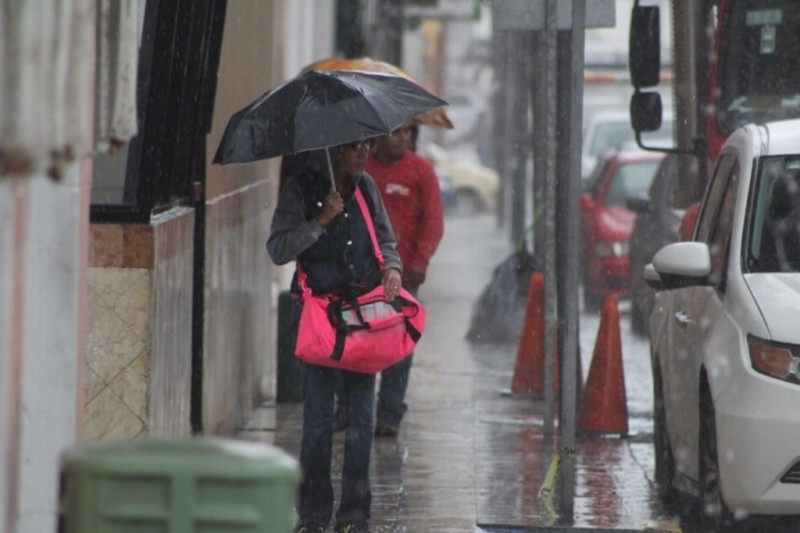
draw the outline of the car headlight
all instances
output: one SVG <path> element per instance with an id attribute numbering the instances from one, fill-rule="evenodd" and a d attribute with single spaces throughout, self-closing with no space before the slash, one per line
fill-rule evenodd
<path id="1" fill-rule="evenodd" d="M 629 244 L 627 241 L 603 241 L 595 245 L 595 252 L 598 257 L 623 257 L 628 256 Z"/>
<path id="2" fill-rule="evenodd" d="M 794 355 L 795 346 L 768 341 L 749 335 L 748 340 L 749 352 L 752 366 L 757 371 L 768 376 L 794 383 L 800 383 L 800 359 Z"/>

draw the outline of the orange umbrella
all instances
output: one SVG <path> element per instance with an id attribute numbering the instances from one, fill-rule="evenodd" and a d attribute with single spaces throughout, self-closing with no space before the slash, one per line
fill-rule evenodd
<path id="1" fill-rule="evenodd" d="M 396 75 L 417 82 L 410 75 L 398 67 L 390 63 L 366 57 L 354 58 L 346 58 L 332 57 L 317 61 L 307 66 L 302 70 L 301 74 L 311 70 L 318 71 L 345 70 L 358 70 L 372 72 L 382 72 Z M 454 126 L 443 107 L 438 107 L 415 117 L 411 120 L 418 124 L 431 125 L 453 130 Z"/>

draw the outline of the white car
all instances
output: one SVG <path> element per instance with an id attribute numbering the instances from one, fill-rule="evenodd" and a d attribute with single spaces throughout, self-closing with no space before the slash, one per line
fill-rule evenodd
<path id="1" fill-rule="evenodd" d="M 500 180 L 496 170 L 467 160 L 456 160 L 451 158 L 447 151 L 434 143 L 429 143 L 424 151 L 424 155 L 430 160 L 438 172 L 444 175 L 453 189 L 449 195 L 443 198 L 446 213 L 458 216 L 472 216 L 485 212 L 493 212 L 496 208 L 498 197 Z"/>
<path id="2" fill-rule="evenodd" d="M 654 391 L 655 475 L 662 497 L 672 502 L 678 491 L 692 495 L 708 519 L 717 527 L 746 515 L 800 515 L 800 119 L 741 127 L 730 136 L 716 161 L 695 228 L 694 241 L 669 244 L 658 251 L 645 269 L 645 279 L 658 290 L 649 323 Z"/>
<path id="3" fill-rule="evenodd" d="M 585 181 L 590 175 L 600 159 L 606 152 L 635 143 L 635 133 L 631 125 L 629 112 L 621 110 L 597 112 L 588 117 L 584 130 L 582 142 L 582 177 Z M 664 113 L 664 121 L 659 131 L 642 133 L 642 141 L 648 146 L 665 146 L 672 142 L 672 119 L 671 111 L 667 109 Z"/>

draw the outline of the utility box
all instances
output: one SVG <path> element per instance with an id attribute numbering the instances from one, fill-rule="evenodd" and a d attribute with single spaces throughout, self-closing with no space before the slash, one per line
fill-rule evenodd
<path id="1" fill-rule="evenodd" d="M 295 498 L 300 472 L 297 462 L 287 453 L 266 444 L 214 438 L 188 439 L 161 439 L 80 445 L 62 455 L 59 533 L 291 533 L 296 523 Z"/>

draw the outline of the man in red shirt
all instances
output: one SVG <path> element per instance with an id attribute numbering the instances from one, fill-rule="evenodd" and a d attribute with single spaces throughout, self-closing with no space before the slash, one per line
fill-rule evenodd
<path id="1" fill-rule="evenodd" d="M 389 135 L 378 137 L 368 158 L 365 170 L 377 183 L 394 230 L 399 254 L 403 265 L 403 287 L 416 296 L 419 287 L 425 280 L 428 265 L 442 238 L 444 229 L 444 216 L 437 176 L 431 163 L 410 149 L 412 138 L 412 127 L 407 124 L 397 129 Z M 375 435 L 393 437 L 397 435 L 399 424 L 407 408 L 404 400 L 412 360 L 410 356 L 381 373 L 376 419 Z"/>

